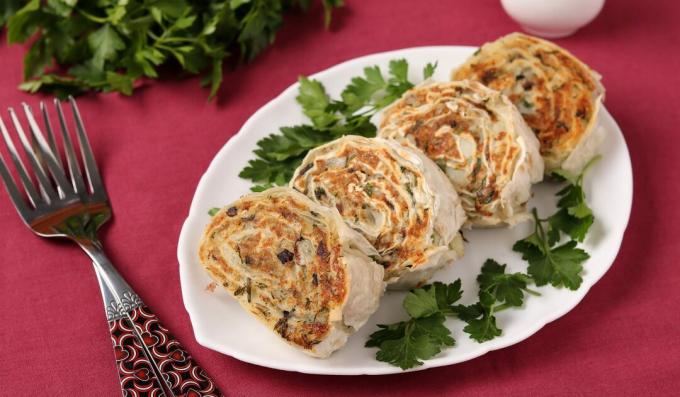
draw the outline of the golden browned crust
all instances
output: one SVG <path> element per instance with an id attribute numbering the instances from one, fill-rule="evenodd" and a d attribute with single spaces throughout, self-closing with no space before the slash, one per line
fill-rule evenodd
<path id="1" fill-rule="evenodd" d="M 567 51 L 550 42 L 519 33 L 513 33 L 483 46 L 459 68 L 453 71 L 452 80 L 474 79 L 491 88 L 502 92 L 516 105 L 527 123 L 538 137 L 541 144 L 541 152 L 546 162 L 546 172 L 558 168 L 574 149 L 595 126 L 599 107 L 604 91 L 599 82 L 599 76 Z"/>
<path id="2" fill-rule="evenodd" d="M 404 281 L 404 275 L 426 268 L 431 271 L 422 273 L 422 279 L 413 278 L 412 282 L 425 281 L 433 271 L 461 255 L 451 245 L 465 217 L 457 194 L 445 176 L 434 163 L 414 148 L 401 146 L 393 141 L 376 138 L 371 139 L 358 136 L 346 136 L 315 149 L 307 155 L 291 180 L 290 186 L 301 192 L 320 204 L 337 209 L 348 224 L 363 235 L 376 249 L 380 255 L 380 262 L 385 268 L 385 278 L 390 284 Z M 413 283 L 407 283 L 402 287 L 413 287 Z"/>
<path id="3" fill-rule="evenodd" d="M 261 319 L 285 340 L 304 349 L 311 349 L 325 338 L 329 330 L 329 315 L 343 305 L 347 296 L 345 267 L 340 259 L 341 246 L 338 231 L 324 219 L 324 215 L 314 211 L 296 195 L 284 195 L 278 194 L 265 198 L 260 195 L 247 196 L 226 207 L 215 215 L 206 229 L 199 253 L 200 260 L 212 277 L 225 288 L 255 315 Z"/>
<path id="4" fill-rule="evenodd" d="M 512 104 L 498 92 L 487 88 L 475 81 L 448 82 L 424 84 L 406 92 L 402 98 L 385 111 L 380 126 L 379 136 L 414 144 L 444 170 L 461 198 L 463 207 L 471 224 L 481 226 L 489 226 L 504 223 L 513 223 L 519 213 L 525 212 L 524 205 L 529 198 L 530 183 L 542 179 L 543 163 L 538 152 L 538 143 Z"/>

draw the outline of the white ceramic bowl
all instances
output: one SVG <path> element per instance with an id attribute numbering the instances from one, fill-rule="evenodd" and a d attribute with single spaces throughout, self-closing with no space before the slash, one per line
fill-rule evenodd
<path id="1" fill-rule="evenodd" d="M 550 38 L 556 38 L 568 36 L 592 21 L 600 12 L 606 0 L 501 0 L 502 5 L 506 12 L 528 32 L 535 35 Z"/>

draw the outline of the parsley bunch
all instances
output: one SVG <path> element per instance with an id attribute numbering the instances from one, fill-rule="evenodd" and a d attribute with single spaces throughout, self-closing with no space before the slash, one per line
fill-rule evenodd
<path id="1" fill-rule="evenodd" d="M 47 0 L 2 0 L 0 6 L 0 27 L 7 21 L 9 43 L 23 43 L 35 38 L 24 60 L 24 81 L 19 88 L 28 92 L 49 91 L 61 96 L 89 91 L 117 91 L 129 96 L 133 91 L 134 83 L 142 78 L 157 79 L 160 67 L 169 64 L 179 65 L 184 72 L 195 75 L 203 74 L 202 85 L 210 87 L 210 97 L 214 96 L 221 84 L 223 59 L 239 51 L 241 60 L 250 61 L 272 42 L 281 24 L 283 11 L 292 7 L 307 9 L 313 0 Z M 330 9 L 343 5 L 343 0 L 322 0 L 327 25 L 330 20 Z"/>
<path id="2" fill-rule="evenodd" d="M 350 83 L 342 92 L 339 99 L 332 99 L 326 92 L 322 83 L 303 76 L 299 78 L 299 92 L 296 99 L 311 123 L 294 126 L 281 127 L 278 133 L 272 134 L 257 142 L 256 158 L 249 161 L 248 165 L 240 172 L 239 176 L 259 184 L 251 189 L 255 191 L 261 191 L 275 185 L 285 185 L 292 178 L 294 170 L 298 167 L 309 150 L 348 134 L 372 137 L 376 135 L 376 127 L 370 120 L 378 111 L 395 101 L 406 91 L 415 85 L 408 80 L 408 62 L 404 59 L 389 61 L 389 74 L 386 79 L 379 66 L 365 67 L 364 76 L 352 78 Z M 431 77 L 436 67 L 436 63 L 426 65 L 423 71 L 423 79 Z"/>

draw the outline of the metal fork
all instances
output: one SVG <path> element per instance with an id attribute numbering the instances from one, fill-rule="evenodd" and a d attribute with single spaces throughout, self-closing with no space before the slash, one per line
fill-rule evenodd
<path id="1" fill-rule="evenodd" d="M 66 238 L 78 244 L 92 260 L 100 285 L 110 329 L 123 395 L 176 396 L 223 396 L 212 381 L 195 362 L 187 352 L 169 333 L 118 272 L 106 256 L 97 234 L 100 227 L 110 219 L 112 213 L 108 197 L 93 155 L 75 99 L 68 97 L 74 120 L 76 135 L 86 179 L 81 172 L 79 162 L 60 101 L 54 100 L 67 168 L 63 164 L 46 105 L 41 102 L 40 106 L 46 139 L 30 107 L 24 103 L 23 108 L 28 124 L 28 134 L 23 128 L 15 111 L 9 107 L 9 116 L 33 172 L 33 179 L 25 166 L 1 117 L 0 129 L 23 189 L 22 193 L 0 153 L 0 173 L 6 189 L 23 222 L 37 235 L 50 238 Z"/>

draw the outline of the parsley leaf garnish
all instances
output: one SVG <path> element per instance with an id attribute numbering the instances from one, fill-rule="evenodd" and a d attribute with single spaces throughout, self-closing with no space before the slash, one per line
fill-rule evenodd
<path id="1" fill-rule="evenodd" d="M 425 66 L 425 67 L 423 71 L 423 79 L 427 79 L 431 77 L 434 73 L 437 67 L 438 63 L 438 62 L 433 63 L 435 64 L 429 63 Z"/>
<path id="2" fill-rule="evenodd" d="M 477 306 L 476 309 L 480 309 L 481 314 L 481 318 L 472 318 L 467 321 L 468 324 L 464 327 L 463 331 L 469 334 L 471 338 L 480 343 L 494 339 L 496 337 L 501 335 L 502 331 L 496 326 L 496 319 L 494 315 L 493 307 L 481 307 Z"/>
<path id="3" fill-rule="evenodd" d="M 299 81 L 299 94 L 296 99 L 303 109 L 303 113 L 310 119 L 315 127 L 322 129 L 336 122 L 338 117 L 333 113 L 325 111 L 331 101 L 322 84 L 315 80 L 311 80 L 304 76 L 300 76 Z"/>
<path id="4" fill-rule="evenodd" d="M 406 311 L 411 317 L 416 318 L 425 317 L 437 313 L 439 309 L 438 303 L 435 294 L 437 292 L 435 288 L 426 289 L 422 288 L 417 288 L 409 292 L 404 299 L 403 306 Z"/>
<path id="5" fill-rule="evenodd" d="M 462 297 L 461 280 L 459 279 L 452 283 L 447 284 L 440 282 L 436 282 L 424 286 L 421 288 L 427 291 L 434 290 L 434 296 L 439 310 L 442 314 L 449 315 L 456 315 L 456 310 L 454 304 Z"/>
<path id="6" fill-rule="evenodd" d="M 300 75 L 298 93 L 296 100 L 311 123 L 280 128 L 279 132 L 268 136 L 257 142 L 256 155 L 240 173 L 240 177 L 251 180 L 257 184 L 250 190 L 261 191 L 273 186 L 286 185 L 306 154 L 311 149 L 348 134 L 372 137 L 376 136 L 376 127 L 370 120 L 377 112 L 397 99 L 414 85 L 408 79 L 408 64 L 405 59 L 397 59 L 389 62 L 389 72 L 386 77 L 378 66 L 365 67 L 363 76 L 354 77 L 342 92 L 339 99 L 333 99 L 327 93 L 321 82 Z M 437 63 L 426 65 L 423 75 L 427 76 L 434 72 Z M 367 194 L 371 193 L 371 188 L 367 187 Z"/>
<path id="7" fill-rule="evenodd" d="M 550 227 L 549 236 L 551 245 L 559 240 L 559 231 L 564 232 L 576 241 L 583 242 L 587 233 L 595 218 L 590 214 L 581 218 L 571 215 L 567 208 L 561 208 L 548 219 Z"/>
<path id="8" fill-rule="evenodd" d="M 203 75 L 202 84 L 210 88 L 210 98 L 216 94 L 222 82 L 223 59 L 238 53 L 241 61 L 250 61 L 272 43 L 283 21 L 283 12 L 293 7 L 307 9 L 313 0 L 119 0 L 84 1 L 70 0 L 2 0 L 0 4 L 0 28 L 7 22 L 9 43 L 33 42 L 24 59 L 24 81 L 19 88 L 28 92 L 47 91 L 62 96 L 90 91 L 117 91 L 130 96 L 138 82 L 145 78 L 157 79 L 161 68 L 173 65 L 190 75 Z M 342 0 L 321 0 L 326 26 L 330 23 L 331 9 L 344 5 Z"/>
<path id="9" fill-rule="evenodd" d="M 535 281 L 538 286 L 550 284 L 556 287 L 564 286 L 572 290 L 578 289 L 582 282 L 581 273 L 583 269 L 582 264 L 590 257 L 585 251 L 577 247 L 577 242 L 572 240 L 562 245 L 552 248 L 548 244 L 541 222 L 534 211 L 536 222 L 536 231 L 528 237 L 515 243 L 513 250 L 522 254 L 522 258 L 529 262 L 528 272 Z"/>
<path id="10" fill-rule="evenodd" d="M 441 352 L 443 346 L 452 346 L 456 343 L 450 336 L 450 331 L 444 325 L 445 316 L 440 315 L 430 317 L 415 319 L 390 326 L 392 335 L 397 337 L 393 339 L 386 339 L 379 344 L 380 349 L 376 354 L 376 360 L 386 362 L 404 369 L 412 368 L 423 364 L 422 360 L 428 359 Z"/>
<path id="11" fill-rule="evenodd" d="M 494 314 L 510 307 L 518 307 L 523 304 L 525 292 L 535 295 L 540 295 L 536 292 L 531 290 L 526 287 L 533 281 L 527 274 L 519 273 L 506 274 L 506 264 L 501 265 L 493 259 L 487 259 L 482 268 L 477 280 L 479 285 L 478 302 L 468 306 L 457 305 L 455 311 L 460 319 L 468 323 L 463 330 L 473 339 L 480 343 L 494 338 L 501 335 L 501 329 L 497 326 Z"/>
<path id="12" fill-rule="evenodd" d="M 524 297 L 523 292 L 527 290 L 527 285 L 533 281 L 525 274 L 519 272 L 510 274 L 505 274 L 506 264 L 501 265 L 493 259 L 487 259 L 482 268 L 480 273 L 477 278 L 481 291 L 488 294 L 493 297 L 495 302 L 504 303 L 510 306 L 522 306 Z"/>
<path id="13" fill-rule="evenodd" d="M 460 279 L 451 284 L 436 283 L 412 290 L 408 293 L 403 303 L 404 308 L 411 318 L 409 320 L 387 325 L 381 324 L 378 331 L 374 332 L 366 343 L 365 347 L 377 347 L 376 360 L 387 362 L 403 369 L 407 369 L 422 365 L 424 360 L 428 359 L 441 352 L 443 348 L 456 345 L 449 329 L 444 325 L 446 314 L 450 314 L 454 303 L 462 296 Z"/>
<path id="14" fill-rule="evenodd" d="M 594 163 L 600 159 L 598 155 L 588 162 L 580 174 L 575 176 L 563 170 L 555 170 L 552 175 L 556 179 L 570 182 L 556 194 L 560 198 L 557 204 L 559 210 L 548 219 L 550 226 L 549 236 L 552 245 L 558 240 L 560 231 L 568 235 L 573 239 L 579 242 L 583 242 L 588 230 L 595 220 L 591 210 L 586 201 L 585 195 L 582 184 L 585 175 L 587 171 Z"/>
<path id="15" fill-rule="evenodd" d="M 582 263 L 590 257 L 583 249 L 577 247 L 577 242 L 583 242 L 590 227 L 594 221 L 594 217 L 590 208 L 587 204 L 583 186 L 583 180 L 587 170 L 601 157 L 597 156 L 587 163 L 583 170 L 577 175 L 573 175 L 563 170 L 558 170 L 552 174 L 556 179 L 569 182 L 566 186 L 557 193 L 559 199 L 557 212 L 546 219 L 540 219 L 536 210 L 531 211 L 534 219 L 534 232 L 514 245 L 513 250 L 522 254 L 522 258 L 529 262 L 528 273 L 539 286 L 550 284 L 556 287 L 564 286 L 572 290 L 578 289 L 582 282 L 581 272 L 583 271 Z M 558 246 L 563 233 L 572 240 Z"/>

